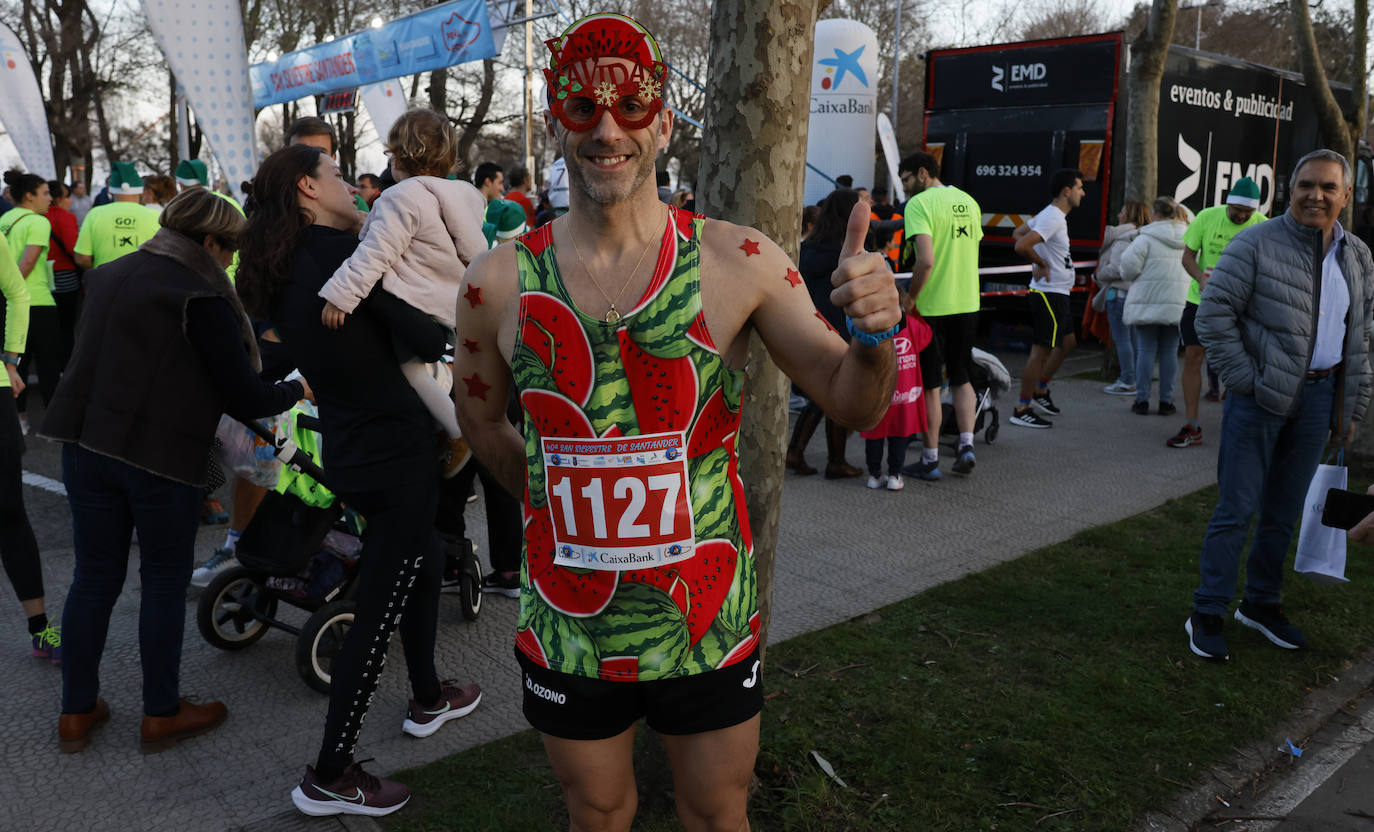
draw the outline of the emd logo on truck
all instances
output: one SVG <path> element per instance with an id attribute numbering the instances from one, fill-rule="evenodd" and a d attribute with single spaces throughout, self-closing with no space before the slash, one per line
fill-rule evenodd
<path id="1" fill-rule="evenodd" d="M 1046 64 L 1041 62 L 1023 64 L 1009 64 L 1009 71 L 1010 79 L 1007 81 L 1008 69 L 1000 65 L 993 65 L 992 71 L 991 88 L 1002 93 L 1008 89 L 1048 87 L 1046 80 L 1048 72 Z"/>

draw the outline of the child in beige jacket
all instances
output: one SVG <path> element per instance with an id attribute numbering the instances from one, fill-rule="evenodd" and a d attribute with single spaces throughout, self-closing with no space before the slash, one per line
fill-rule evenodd
<path id="1" fill-rule="evenodd" d="M 343 263 L 317 294 L 326 300 L 321 321 L 330 328 L 338 328 L 380 280 L 384 289 L 454 331 L 457 294 L 468 264 L 488 247 L 482 228 L 486 200 L 471 183 L 444 178 L 457 161 L 457 133 L 444 116 L 429 109 L 412 109 L 399 118 L 388 133 L 387 146 L 396 183 L 376 199 L 360 233 L 361 242 L 355 253 Z M 446 364 L 427 365 L 412 355 L 401 354 L 402 371 L 448 437 L 443 475 L 454 476 L 471 455 L 463 439 L 449 394 L 453 380 Z"/>

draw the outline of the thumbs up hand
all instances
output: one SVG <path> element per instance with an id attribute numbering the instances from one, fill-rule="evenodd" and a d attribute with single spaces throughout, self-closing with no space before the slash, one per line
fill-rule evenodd
<path id="1" fill-rule="evenodd" d="M 838 267 L 832 274 L 832 286 L 831 301 L 848 315 L 856 328 L 864 332 L 877 333 L 889 330 L 899 322 L 902 316 L 894 277 L 881 253 L 863 251 L 863 246 L 870 220 L 869 204 L 861 199 L 851 212 Z"/>

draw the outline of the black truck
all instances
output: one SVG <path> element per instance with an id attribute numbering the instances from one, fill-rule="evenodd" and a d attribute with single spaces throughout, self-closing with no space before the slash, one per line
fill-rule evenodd
<path id="1" fill-rule="evenodd" d="M 1084 171 L 1086 197 L 1067 219 L 1075 260 L 1091 260 L 1123 200 L 1129 51 L 1122 32 L 1097 35 L 932 51 L 927 54 L 924 145 L 942 160 L 942 180 L 967 190 L 981 205 L 984 234 L 982 266 L 996 267 L 1024 263 L 1012 251 L 1012 231 L 1048 204 L 1050 175 L 1062 167 Z M 1261 210 L 1271 216 L 1286 208 L 1289 175 L 1294 161 L 1322 144 L 1315 111 L 1300 74 L 1175 45 L 1170 47 L 1160 90 L 1157 193 L 1173 197 L 1193 212 L 1223 202 L 1232 182 L 1247 175 L 1261 186 Z M 1368 147 L 1363 147 L 1356 162 L 1356 231 L 1366 222 L 1371 167 Z M 1028 275 L 996 273 L 984 275 L 985 307 L 1002 291 L 1024 288 Z M 1332 84 L 1338 102 L 1350 112 L 1354 102 L 1348 86 Z"/>

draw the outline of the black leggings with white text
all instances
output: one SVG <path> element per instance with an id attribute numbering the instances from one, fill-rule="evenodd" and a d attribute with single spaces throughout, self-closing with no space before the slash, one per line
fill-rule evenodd
<path id="1" fill-rule="evenodd" d="M 361 728 L 384 665 L 392 633 L 399 628 L 414 699 L 427 704 L 438 701 L 441 686 L 433 663 L 443 562 L 439 536 L 433 531 L 438 489 L 437 478 L 425 478 L 384 490 L 339 494 L 346 503 L 361 512 L 367 523 L 360 557 L 355 619 L 331 668 L 331 695 L 324 735 L 316 769 L 326 782 L 337 777 L 352 761 Z"/>

